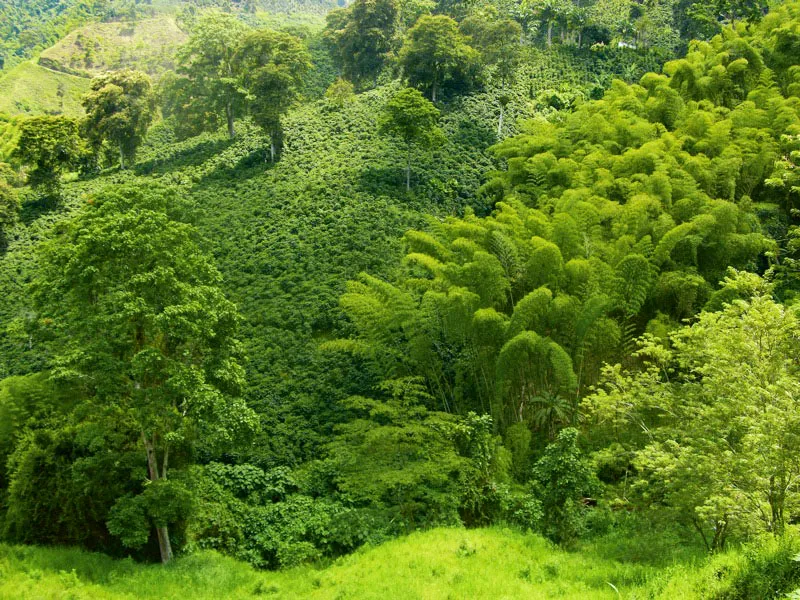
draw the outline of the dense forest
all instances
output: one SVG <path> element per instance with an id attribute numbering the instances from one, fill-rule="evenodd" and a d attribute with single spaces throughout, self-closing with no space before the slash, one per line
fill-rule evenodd
<path id="1" fill-rule="evenodd" d="M 800 262 L 800 2 L 629 0 L 354 0 L 350 4 L 283 0 L 12 0 L 0 12 L 0 291 L 0 569 L 0 597 L 56 597 L 65 588 L 92 598 L 136 594 L 207 597 L 373 597 L 800 598 Z"/>

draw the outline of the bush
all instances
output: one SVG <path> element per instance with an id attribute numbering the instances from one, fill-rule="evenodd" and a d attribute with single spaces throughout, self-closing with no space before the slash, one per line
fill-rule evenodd
<path id="1" fill-rule="evenodd" d="M 729 576 L 727 582 L 723 589 L 712 596 L 713 600 L 746 600 L 758 598 L 766 599 L 783 597 L 794 590 L 795 597 L 800 596 L 800 569 L 800 540 L 795 531 L 781 538 L 766 537 L 745 548 L 743 561 Z"/>

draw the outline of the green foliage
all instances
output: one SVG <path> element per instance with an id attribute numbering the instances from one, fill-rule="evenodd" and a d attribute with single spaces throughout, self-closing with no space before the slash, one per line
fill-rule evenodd
<path id="1" fill-rule="evenodd" d="M 469 44 L 481 54 L 481 60 L 484 65 L 496 68 L 496 75 L 504 88 L 507 81 L 513 78 L 519 66 L 522 48 L 520 41 L 522 34 L 522 27 L 515 21 L 508 18 L 501 18 L 495 8 L 491 4 L 474 12 L 460 23 L 460 29 L 469 39 Z"/>
<path id="2" fill-rule="evenodd" d="M 575 541 L 582 529 L 583 498 L 591 495 L 596 489 L 596 483 L 588 462 L 583 456 L 577 444 L 578 432 L 575 428 L 567 428 L 560 431 L 555 441 L 546 448 L 533 469 L 533 480 L 542 503 L 544 532 L 549 538 L 558 543 L 567 545 Z"/>
<path id="3" fill-rule="evenodd" d="M 97 423 L 121 422 L 129 429 L 128 445 L 140 444 L 141 456 L 147 459 L 150 486 L 167 479 L 170 451 L 190 448 L 199 438 L 207 449 L 229 446 L 237 436 L 255 428 L 255 416 L 238 397 L 243 379 L 236 329 L 239 318 L 233 303 L 227 301 L 218 286 L 219 273 L 197 247 L 191 227 L 170 219 L 167 190 L 119 189 L 94 198 L 90 207 L 60 228 L 59 236 L 43 246 L 34 294 L 41 317 L 51 322 L 55 376 L 80 386 Z M 167 523 L 160 516 L 164 503 L 153 509 L 149 502 L 158 500 L 157 487 L 148 487 L 144 495 L 119 510 L 124 517 L 112 517 L 113 528 L 138 546 L 143 534 L 130 529 L 128 522 L 144 511 L 165 537 Z M 163 560 L 171 559 L 168 541 L 159 533 Z"/>
<path id="4" fill-rule="evenodd" d="M 423 15 L 408 32 L 407 37 L 399 52 L 399 62 L 407 79 L 411 85 L 429 91 L 433 102 L 437 101 L 440 90 L 450 88 L 465 90 L 472 85 L 476 72 L 478 53 L 468 45 L 467 41 L 458 29 L 458 24 L 452 19 L 444 15 Z"/>
<path id="5" fill-rule="evenodd" d="M 92 81 L 91 90 L 83 99 L 83 105 L 87 113 L 83 128 L 90 143 L 97 149 L 104 141 L 117 148 L 119 153 L 120 168 L 125 168 L 126 161 L 132 162 L 155 115 L 155 101 L 149 77 L 145 74 L 137 71 L 124 70 L 98 77 Z"/>
<path id="6" fill-rule="evenodd" d="M 138 549 L 148 543 L 153 525 L 160 527 L 185 520 L 192 511 L 192 495 L 181 481 L 162 479 L 149 482 L 141 493 L 134 495 L 127 495 L 117 498 L 108 514 L 107 526 L 110 534 L 118 538 L 125 548 Z"/>
<path id="7" fill-rule="evenodd" d="M 49 380 L 47 373 L 33 375 L 10 377 L 0 381 L 0 466 L 0 491 L 8 488 L 5 466 L 29 423 L 43 422 L 57 404 L 55 398 L 62 401 L 56 389 Z"/>
<path id="8" fill-rule="evenodd" d="M 192 472 L 196 514 L 188 533 L 191 548 L 213 548 L 245 560 L 258 567 L 284 568 L 351 551 L 366 542 L 376 543 L 383 540 L 383 533 L 392 526 L 373 511 L 352 508 L 333 500 L 309 496 L 288 469 L 281 467 L 266 471 L 252 465 L 227 465 L 211 463 Z"/>
<path id="9" fill-rule="evenodd" d="M 753 204 L 783 202 L 761 183 L 772 171 L 785 130 L 794 131 L 800 122 L 792 95 L 783 95 L 765 74 L 767 60 L 778 69 L 778 54 L 762 57 L 751 40 L 734 33 L 695 46 L 683 62 L 669 63 L 666 75 L 646 74 L 637 86 L 615 82 L 602 99 L 583 104 L 561 120 L 530 122 L 525 133 L 495 145 L 495 152 L 508 165 L 481 189 L 495 204 L 494 214 L 482 219 L 469 214 L 432 225 L 427 238 L 409 235 L 405 270 L 395 278 L 396 294 L 408 294 L 415 307 L 377 321 L 368 316 L 395 309 L 377 296 L 354 324 L 363 355 L 395 373 L 424 377 L 439 406 L 458 413 L 490 410 L 501 429 L 521 420 L 547 439 L 575 418 L 573 399 L 598 379 L 604 361 L 626 360 L 634 336 L 667 317 L 675 321 L 696 315 L 730 267 L 756 269 L 762 253 L 775 251 L 776 244 L 763 234 Z M 777 23 L 764 22 L 764 37 L 776 36 Z M 356 304 L 350 296 L 345 311 Z M 391 329 L 374 325 L 392 322 Z M 701 88 L 686 82 L 703 81 Z M 370 320 L 373 329 L 361 329 Z"/>
<path id="10" fill-rule="evenodd" d="M 406 172 L 406 191 L 410 190 L 411 155 L 413 147 L 429 148 L 443 136 L 442 132 L 437 126 L 440 116 L 440 112 L 432 103 L 425 99 L 419 91 L 412 88 L 406 88 L 399 91 L 387 102 L 379 128 L 380 133 L 397 136 L 405 143 L 407 149 Z"/>
<path id="11" fill-rule="evenodd" d="M 110 535 L 106 525 L 109 512 L 119 497 L 140 490 L 142 455 L 124 444 L 125 436 L 129 434 L 125 425 L 98 426 L 89 423 L 74 425 L 64 422 L 62 415 L 66 411 L 54 402 L 65 396 L 51 393 L 52 387 L 40 384 L 48 397 L 29 404 L 27 419 L 22 423 L 32 429 L 20 431 L 14 441 L 14 450 L 6 462 L 4 479 L 8 483 L 2 534 L 7 539 L 28 543 L 77 545 L 114 554 L 121 553 L 120 544 Z M 27 399 L 18 387 L 14 395 L 21 401 Z"/>
<path id="12" fill-rule="evenodd" d="M 618 366 L 606 368 L 603 387 L 585 402 L 599 428 L 612 423 L 649 432 L 646 437 L 616 434 L 625 451 L 636 451 L 635 465 L 639 480 L 634 486 L 641 501 L 650 508 L 671 510 L 686 524 L 695 528 L 711 551 L 723 548 L 729 535 L 742 536 L 757 530 L 782 535 L 796 510 L 798 493 L 795 482 L 800 466 L 794 458 L 799 438 L 793 404 L 798 391 L 793 360 L 797 321 L 796 314 L 771 300 L 768 286 L 753 286 L 754 276 L 739 275 L 726 285 L 733 290 L 752 289 L 752 296 L 733 300 L 717 312 L 702 312 L 696 323 L 670 335 L 673 351 L 646 340 L 639 355 L 647 360 L 641 373 L 623 373 Z"/>
<path id="13" fill-rule="evenodd" d="M 58 198 L 61 190 L 61 177 L 64 171 L 76 165 L 81 151 L 81 144 L 78 135 L 78 121 L 65 117 L 33 117 L 22 121 L 17 147 L 13 155 L 14 159 L 29 167 L 28 182 L 35 188 L 41 189 L 47 197 Z"/>
<path id="14" fill-rule="evenodd" d="M 271 138 L 272 161 L 282 146 L 281 118 L 296 97 L 304 76 L 311 66 L 309 56 L 299 39 L 289 34 L 267 30 L 260 30 L 248 34 L 241 40 L 234 58 L 234 70 L 241 75 L 243 88 L 247 91 L 248 108 L 255 122 L 263 128 Z"/>
<path id="15" fill-rule="evenodd" d="M 408 529 L 436 524 L 456 522 L 459 503 L 459 481 L 468 465 L 466 459 L 459 455 L 455 440 L 459 434 L 459 422 L 449 415 L 427 410 L 423 405 L 430 400 L 417 380 L 397 380 L 386 383 L 385 387 L 390 396 L 383 401 L 354 396 L 346 400 L 345 405 L 352 414 L 351 420 L 338 426 L 336 436 L 328 448 L 334 468 L 336 486 L 347 499 L 357 505 L 389 510 L 392 520 L 398 520 Z"/>
<path id="16" fill-rule="evenodd" d="M 376 78 L 382 67 L 390 50 L 398 16 L 397 7 L 394 0 L 356 0 L 348 6 L 331 12 L 326 17 L 327 24 L 324 35 L 335 62 L 344 77 L 354 82 L 361 83 L 368 79 Z"/>
<path id="17" fill-rule="evenodd" d="M 17 193 L 4 179 L 0 178 L 0 247 L 4 247 L 6 243 L 7 230 L 16 222 L 19 209 L 19 202 Z"/>
<path id="18" fill-rule="evenodd" d="M 742 26 L 692 48 L 662 74 L 640 74 L 653 64 L 653 53 L 603 47 L 614 38 L 660 49 L 676 46 L 671 3 L 541 6 L 541 29 L 506 3 L 491 8 L 439 3 L 437 11 L 469 16 L 459 26 L 445 16 L 429 17 L 430 3 L 357 4 L 330 17 L 328 33 L 333 45 L 356 33 L 361 84 L 399 63 L 419 88 L 462 92 L 479 80 L 485 88 L 435 108 L 417 92 L 392 83 L 358 95 L 339 82 L 324 101 L 294 103 L 319 96 L 335 75 L 318 37 L 294 26 L 292 34 L 246 29 L 264 22 L 253 4 L 180 22 L 193 32 L 178 71 L 163 80 L 168 120 L 153 127 L 131 169 L 67 183 L 64 206 L 46 215 L 27 197 L 0 266 L 3 373 L 28 373 L 47 368 L 76 407 L 44 417 L 15 413 L 4 451 L 10 456 L 5 528 L 19 539 L 73 543 L 118 551 L 126 543 L 145 556 L 172 537 L 181 548 L 214 548 L 267 568 L 321 561 L 412 528 L 460 522 L 471 525 L 506 521 L 570 544 L 584 525 L 582 498 L 595 490 L 573 436 L 580 398 L 599 380 L 604 362 L 621 363 L 613 392 L 662 402 L 665 383 L 685 387 L 670 406 L 685 426 L 649 403 L 626 422 L 628 396 L 612 408 L 615 428 L 586 427 L 586 439 L 605 448 L 597 461 L 614 506 L 635 507 L 713 532 L 745 535 L 761 526 L 753 515 L 770 513 L 768 530 L 785 530 L 795 508 L 794 489 L 782 506 L 768 478 L 794 477 L 795 464 L 763 440 L 774 431 L 792 448 L 792 418 L 750 430 L 745 409 L 704 420 L 715 399 L 695 387 L 708 376 L 720 398 L 731 391 L 701 368 L 715 358 L 706 346 L 716 325 L 697 312 L 748 302 L 761 285 L 738 279 L 718 286 L 728 267 L 769 271 L 786 299 L 798 285 L 793 268 L 794 147 L 798 124 L 792 4 L 749 30 Z M 648 330 L 665 341 L 683 318 L 697 319 L 696 356 L 680 365 L 687 342 L 677 333 L 656 366 L 632 349 L 636 335 Z M 567 558 L 554 558 L 540 568 L 515 564 L 510 594 L 534 595 L 542 581 L 557 580 Z M 626 565 L 618 579 L 595 574 L 575 585 L 582 592 L 642 586 L 649 569 Z M 246 399 L 263 426 L 255 444 L 237 431 L 252 432 L 256 417 L 236 398 L 244 381 L 234 312 L 221 290 L 243 306 L 242 342 L 248 353 Z M 602 499 L 585 525 L 595 536 L 616 529 L 618 520 Z M 415 189 L 400 192 L 398 163 L 410 160 L 413 144 L 426 150 L 415 155 Z M 283 160 L 264 169 L 265 131 L 286 145 Z M 49 238 L 41 273 L 31 266 L 31 242 Z M 691 465 L 723 493 L 685 485 Z M 465 541 L 451 551 L 465 562 L 482 551 Z M 38 312 L 32 312 L 24 283 L 38 280 Z M 725 442 L 751 461 L 718 458 Z M 530 41 L 545 34 L 554 49 L 538 51 Z M 419 17 L 395 63 L 401 33 Z M 747 342 L 732 335 L 736 352 L 750 352 Z M 611 34 L 626 13 L 632 27 Z M 182 222 L 193 221 L 205 237 L 199 238 Z M 357 18 L 379 26 L 353 28 Z M 644 562 L 655 554 L 630 552 Z"/>
<path id="19" fill-rule="evenodd" d="M 796 535 L 777 539 L 766 537 L 746 547 L 743 552 L 744 558 L 741 565 L 728 578 L 725 587 L 711 597 L 721 600 L 735 600 L 760 597 L 779 597 L 778 594 L 790 590 L 784 597 L 791 598 L 797 595 L 800 584 L 800 563 L 797 552 L 800 546 Z"/>
<path id="20" fill-rule="evenodd" d="M 178 52 L 178 76 L 168 79 L 164 94 L 168 102 L 165 108 L 165 116 L 175 115 L 177 122 L 187 121 L 184 126 L 189 135 L 216 129 L 221 114 L 227 122 L 229 137 L 234 137 L 234 117 L 241 111 L 244 95 L 238 84 L 238 74 L 235 69 L 236 53 L 242 39 L 249 28 L 233 14 L 211 11 L 202 14 L 192 29 L 189 40 Z"/>
<path id="21" fill-rule="evenodd" d="M 341 109 L 348 103 L 354 100 L 354 85 L 348 81 L 341 78 L 337 78 L 336 81 L 329 86 L 325 93 L 325 99 L 335 108 Z"/>
<path id="22" fill-rule="evenodd" d="M 19 130 L 21 119 L 0 115 L 0 161 L 7 162 L 17 145 L 19 134 Z M 7 177 L 3 176 L 4 180 Z"/>

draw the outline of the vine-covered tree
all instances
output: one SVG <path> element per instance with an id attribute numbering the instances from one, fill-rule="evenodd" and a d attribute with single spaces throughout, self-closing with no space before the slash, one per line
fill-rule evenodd
<path id="1" fill-rule="evenodd" d="M 478 53 L 468 45 L 465 37 L 460 33 L 457 23 L 452 18 L 442 15 L 423 15 L 408 32 L 407 37 L 399 53 L 399 61 L 410 84 L 415 87 L 420 87 L 430 92 L 432 101 L 436 102 L 442 88 L 446 86 L 459 86 L 466 87 L 472 84 L 478 62 Z"/>
<path id="2" fill-rule="evenodd" d="M 28 167 L 28 182 L 35 188 L 42 190 L 47 197 L 58 197 L 60 194 L 62 173 L 66 170 L 77 165 L 81 152 L 82 144 L 79 134 L 79 125 L 75 119 L 61 116 L 40 116 L 24 120 L 20 128 L 20 134 L 14 154 L 15 158 Z"/>
<path id="3" fill-rule="evenodd" d="M 0 175 L 0 248 L 5 248 L 7 240 L 6 234 L 9 228 L 15 223 L 19 209 L 19 200 L 16 191 Z"/>
<path id="4" fill-rule="evenodd" d="M 91 91 L 84 96 L 82 103 L 86 112 L 86 117 L 82 127 L 90 143 L 97 147 L 105 141 L 117 147 L 119 153 L 120 167 L 124 169 L 127 163 L 132 162 L 155 115 L 156 106 L 150 78 L 144 73 L 138 71 L 124 70 L 103 75 L 92 80 Z"/>
<path id="5" fill-rule="evenodd" d="M 238 47 L 234 61 L 234 71 L 240 74 L 242 87 L 247 91 L 247 104 L 250 112 L 257 124 L 263 128 L 270 137 L 270 155 L 273 162 L 281 150 L 282 140 L 281 117 L 296 98 L 304 76 L 311 66 L 310 57 L 300 39 L 287 33 L 268 30 L 258 30 L 245 35 Z"/>
<path id="6" fill-rule="evenodd" d="M 324 34 L 335 61 L 344 76 L 356 83 L 375 78 L 383 66 L 390 50 L 398 18 L 397 7 L 394 0 L 356 0 L 346 8 L 336 10 L 328 14 L 326 30 Z"/>
<path id="7" fill-rule="evenodd" d="M 581 532 L 583 505 L 582 500 L 592 494 L 597 488 L 597 483 L 588 461 L 582 454 L 577 444 L 579 432 L 574 428 L 566 428 L 559 433 L 557 439 L 547 447 L 533 469 L 533 480 L 539 491 L 538 495 L 542 502 L 543 519 L 545 534 L 553 540 L 561 544 L 568 544 L 574 541 Z"/>
<path id="8" fill-rule="evenodd" d="M 494 77 L 500 84 L 500 92 L 498 96 L 499 111 L 497 139 L 502 139 L 505 108 L 510 99 L 506 89 L 508 84 L 512 83 L 520 63 L 522 45 L 520 41 L 522 34 L 522 27 L 515 20 L 500 17 L 496 8 L 490 6 L 474 12 L 460 24 L 460 29 L 469 39 L 471 46 L 480 52 L 482 64 L 492 69 Z"/>
<path id="9" fill-rule="evenodd" d="M 222 115 L 230 138 L 235 137 L 234 120 L 243 108 L 245 95 L 240 86 L 240 77 L 236 70 L 236 55 L 238 47 L 248 30 L 247 26 L 233 14 L 218 12 L 207 12 L 202 15 L 193 26 L 189 40 L 178 52 L 178 78 L 173 79 L 165 92 L 167 97 L 172 99 L 169 103 L 177 120 L 188 119 L 196 125 L 193 129 L 201 131 L 216 126 L 217 116 Z"/>

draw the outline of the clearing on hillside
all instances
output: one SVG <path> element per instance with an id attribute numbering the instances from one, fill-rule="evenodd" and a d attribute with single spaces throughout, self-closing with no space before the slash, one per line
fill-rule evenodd
<path id="1" fill-rule="evenodd" d="M 174 59 L 176 48 L 186 41 L 187 36 L 169 15 L 156 18 L 142 20 L 135 23 L 110 22 L 106 23 L 91 23 L 74 31 L 40 55 L 39 64 L 50 69 L 91 78 L 106 71 L 130 68 L 144 71 L 154 76 L 174 67 Z"/>
<path id="2" fill-rule="evenodd" d="M 64 114 L 70 116 L 82 116 L 81 96 L 89 90 L 90 79 L 53 71 L 30 62 L 24 62 L 14 68 L 0 80 L 0 113 L 12 115 Z"/>

